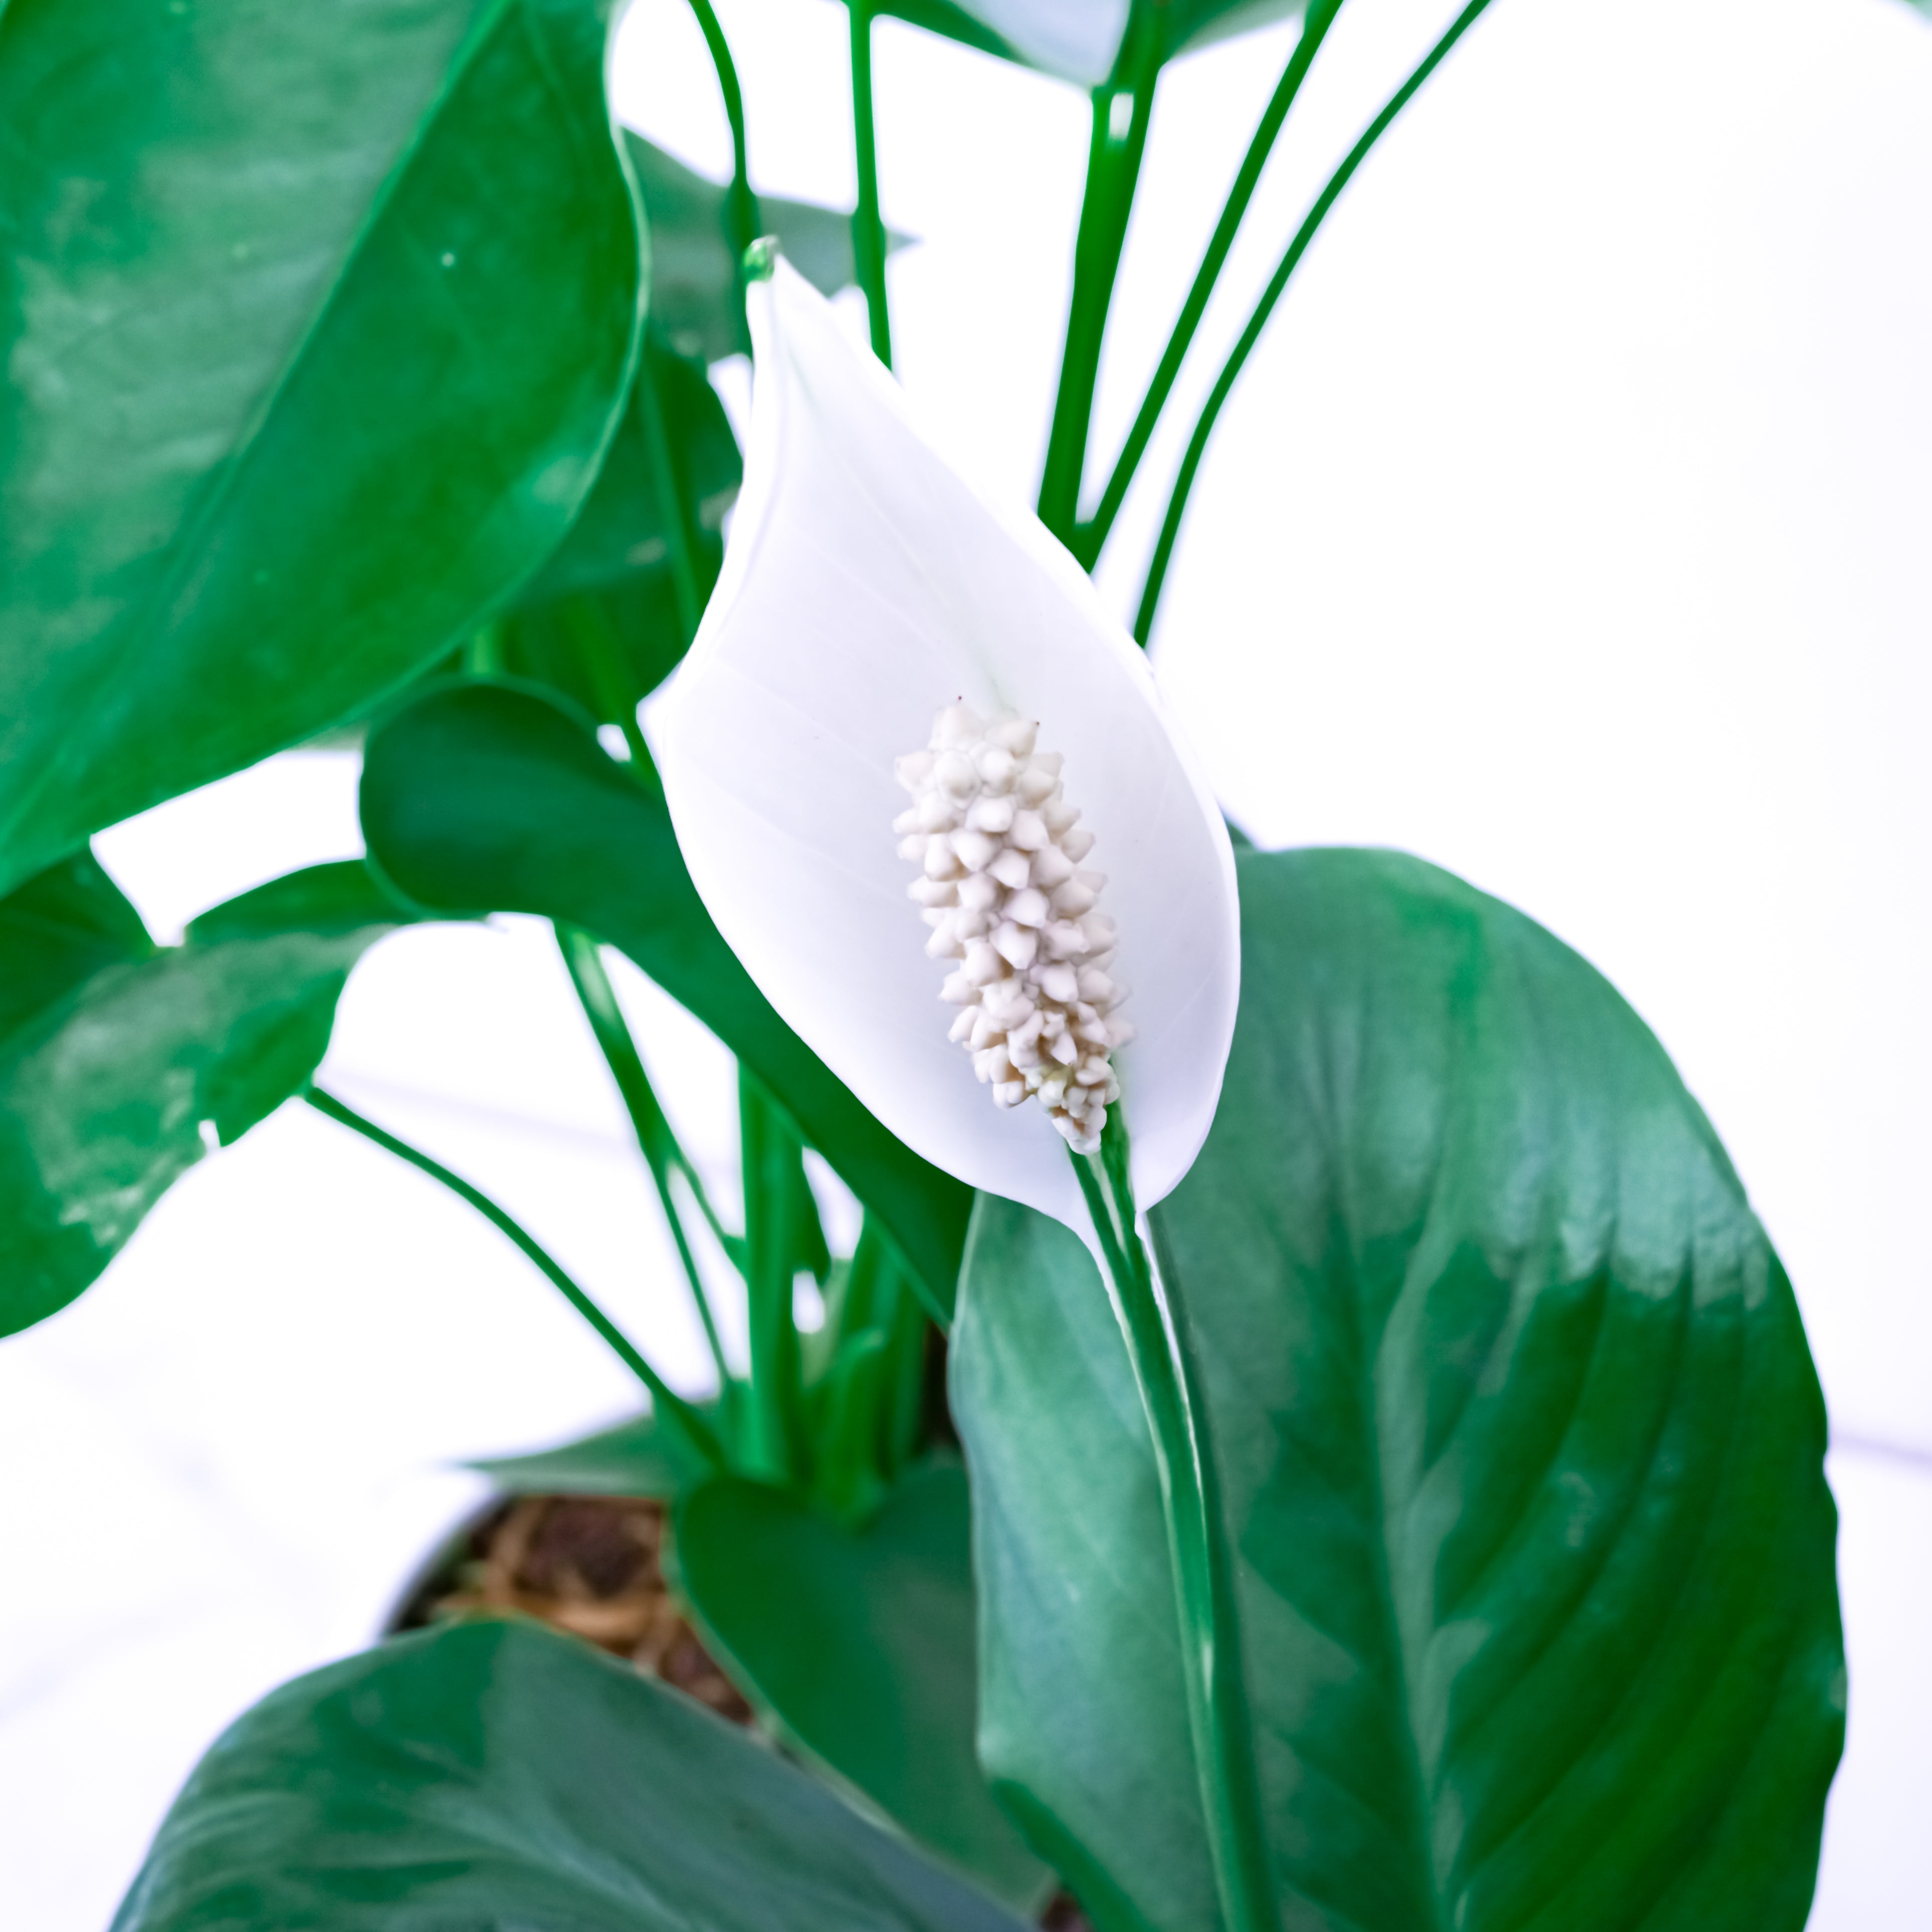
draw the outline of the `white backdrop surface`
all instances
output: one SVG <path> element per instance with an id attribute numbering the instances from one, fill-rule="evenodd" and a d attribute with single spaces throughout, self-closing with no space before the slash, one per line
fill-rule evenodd
<path id="1" fill-rule="evenodd" d="M 1795 1277 L 1832 1410 L 1853 1705 L 1814 1924 L 1822 1932 L 1918 1932 L 1931 1890 L 1932 1275 L 1918 1222 L 1932 1143 L 1932 766 L 1920 751 L 1932 717 L 1932 28 L 1891 0 L 1498 0 L 1348 191 L 1259 348 L 1202 472 L 1155 641 L 1159 669 L 1233 812 L 1263 843 L 1384 842 L 1416 850 L 1523 906 L 1591 956 L 1657 1028 L 1717 1122 Z M 366 1642 L 426 1547 L 482 1492 L 460 1459 L 538 1444 L 623 1412 L 627 1380 L 508 1247 L 424 1179 L 295 1106 L 181 1183 L 89 1294 L 0 1354 L 0 1926 L 86 1932 L 104 1925 L 173 1788 L 222 1724 L 278 1681 Z M 616 1104 L 541 927 L 515 920 L 386 940 L 351 982 L 326 1076 L 340 1091 L 499 1194 L 689 1387 L 704 1359 Z M 989 492 L 1029 496 L 1051 400 L 1086 136 L 1084 102 L 1069 89 L 884 23 L 876 49 L 885 215 L 919 240 L 892 270 L 900 368 L 936 436 Z M 1101 388 L 1096 445 L 1112 455 L 1288 41 L 1280 28 L 1191 56 L 1164 77 Z M 1323 173 L 1448 15 L 1421 0 L 1353 0 L 1270 171 L 1101 577 L 1126 609 L 1192 406 Z M 292 754 L 110 831 L 98 849 L 164 938 L 205 904 L 296 865 L 358 851 L 350 756 Z M 851 194 L 842 12 L 826 0 L 735 0 L 719 8 L 742 71 L 759 187 L 844 204 Z M 627 119 L 716 175 L 729 154 L 703 49 L 680 0 L 639 0 L 620 38 L 614 86 Z M 714 1046 L 634 974 L 621 988 L 692 1145 L 728 1198 L 733 1126 L 729 1067 Z"/>

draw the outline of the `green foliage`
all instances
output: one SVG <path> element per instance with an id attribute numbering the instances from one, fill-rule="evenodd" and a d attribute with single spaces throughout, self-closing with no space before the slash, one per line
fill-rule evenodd
<path id="1" fill-rule="evenodd" d="M 226 1144 L 302 1088 L 326 1052 L 336 1003 L 350 968 L 370 944 L 408 919 L 358 862 L 318 867 L 276 880 L 203 914 L 178 947 L 154 947 L 134 910 L 85 853 L 49 869 L 0 902 L 0 1335 L 24 1328 L 67 1304 L 99 1275 L 167 1186 L 205 1154 L 204 1123 Z"/>
<path id="2" fill-rule="evenodd" d="M 354 11 L 236 0 L 14 0 L 0 15 L 0 122 L 9 129 L 10 164 L 0 174 L 1 332 L 10 374 L 0 418 L 0 890 L 42 869 L 95 829 L 322 730 L 436 658 L 554 550 L 592 482 L 628 385 L 641 304 L 636 208 L 610 134 L 602 85 L 604 22 L 589 0 L 372 0 Z"/>
<path id="3" fill-rule="evenodd" d="M 1240 1580 L 1248 1684 L 1284 1909 L 1298 1923 L 1396 1932 L 1560 1924 L 1575 1932 L 1803 1923 L 1810 1899 L 1825 1792 L 1840 1748 L 1844 1690 L 1822 1405 L 1787 1282 L 1714 1135 L 1654 1040 L 1598 975 L 1532 922 L 1432 868 L 1393 854 L 1244 854 L 1244 1002 L 1220 1114 L 1198 1166 L 1152 1219 L 1162 1264 L 1194 1331 Z M 982 1754 L 1004 1793 L 1108 1928 L 1207 1932 L 1216 1923 L 1182 1695 L 1164 1538 L 1145 1426 L 1098 1276 L 1081 1242 L 1059 1225 L 988 1200 L 976 1220 L 953 1343 L 954 1406 L 971 1456 L 986 1639 Z"/>
<path id="4" fill-rule="evenodd" d="M 568 1932 L 1014 1932 L 1016 1922 L 857 1816 L 750 1738 L 674 1693 L 577 1642 L 519 1624 L 481 1622 L 404 1640 L 296 1680 L 244 1715 L 209 1751 L 172 1808 L 114 1924 L 114 1932 L 248 1932 L 273 1925 L 326 1932 L 447 1932 L 456 1926 Z"/>
<path id="5" fill-rule="evenodd" d="M 976 1639 L 967 1479 L 957 1464 L 940 1461 L 916 1472 L 862 1529 L 846 1527 L 799 1497 L 734 1477 L 712 1480 L 685 1496 L 676 1510 L 674 1547 L 678 1576 L 710 1647 L 774 1718 L 786 1739 L 873 1802 L 918 1840 L 1021 1910 L 1037 1906 L 1048 1876 L 991 1799 L 975 1759 Z"/>
<path id="6" fill-rule="evenodd" d="M 616 946 L 720 1036 L 890 1233 L 937 1310 L 949 1315 L 970 1199 L 962 1184 L 921 1160 L 883 1129 L 774 1013 L 716 929 L 690 881 L 662 800 L 646 782 L 605 754 L 583 722 L 542 693 L 505 683 L 470 681 L 431 689 L 380 725 L 369 740 L 362 790 L 362 823 L 372 856 L 395 886 L 419 906 L 444 914 L 494 910 L 531 912 L 579 927 Z"/>

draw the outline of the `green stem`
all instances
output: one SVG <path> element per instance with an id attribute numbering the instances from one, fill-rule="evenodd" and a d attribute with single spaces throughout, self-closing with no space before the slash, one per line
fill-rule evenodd
<path id="1" fill-rule="evenodd" d="M 661 797 L 662 788 L 638 721 L 637 710 L 641 693 L 604 605 L 596 595 L 581 592 L 564 598 L 560 608 L 560 619 L 591 684 L 598 712 L 620 728 L 628 751 L 631 772 L 649 790 Z"/>
<path id="2" fill-rule="evenodd" d="M 806 1425 L 800 1343 L 793 1306 L 794 1279 L 802 1245 L 797 1189 L 802 1185 L 800 1145 L 789 1121 L 748 1072 L 741 1067 L 740 1079 L 742 1163 L 746 1201 L 746 1277 L 750 1370 L 746 1451 L 756 1471 L 779 1483 L 803 1481 L 808 1474 L 809 1445 Z"/>
<path id="3" fill-rule="evenodd" d="M 687 647 L 697 634 L 704 599 L 699 585 L 694 524 L 685 483 L 673 452 L 647 342 L 639 358 L 635 390 L 640 424 L 644 433 L 653 485 L 664 520 L 674 595 L 683 641 Z"/>
<path id="4" fill-rule="evenodd" d="M 1073 283 L 1060 374 L 1038 500 L 1038 514 L 1050 531 L 1070 544 L 1074 538 L 1094 394 L 1106 322 L 1144 152 L 1159 63 L 1160 9 L 1136 6 L 1114 78 L 1094 92 L 1087 182 L 1076 247 Z M 1126 103 L 1125 125 L 1120 125 L 1116 104 Z"/>
<path id="5" fill-rule="evenodd" d="M 849 19 L 854 136 L 857 183 L 856 201 L 851 224 L 856 272 L 868 307 L 871 344 L 875 356 L 889 369 L 892 360 L 886 281 L 886 245 L 879 205 L 871 60 L 872 0 L 846 0 Z"/>
<path id="6" fill-rule="evenodd" d="M 1232 1564 L 1221 1514 L 1215 1465 L 1178 1282 L 1169 1277 L 1162 1293 L 1138 1232 L 1129 1173 L 1127 1133 L 1119 1109 L 1111 1110 L 1099 1156 L 1072 1157 L 1103 1252 L 1114 1314 L 1126 1342 L 1152 1437 L 1172 1568 L 1192 1746 L 1225 1932 L 1279 1932 L 1280 1924 L 1249 1714 Z"/>
<path id="7" fill-rule="evenodd" d="M 683 1435 L 691 1448 L 719 1471 L 727 1466 L 723 1450 L 704 1417 L 672 1390 L 591 1298 L 510 1215 L 484 1194 L 430 1156 L 376 1124 L 326 1090 L 310 1084 L 302 1096 L 320 1112 L 355 1131 L 441 1184 L 495 1226 L 540 1270 L 650 1393 L 661 1419 Z"/>
<path id="8" fill-rule="evenodd" d="M 1073 548 L 1082 563 L 1090 570 L 1106 542 L 1172 389 L 1280 129 L 1343 0 L 1318 0 L 1309 9 L 1304 26 L 1257 127 L 1142 405 L 1091 519 L 1079 526 Z"/>
<path id="9" fill-rule="evenodd" d="M 749 184 L 746 125 L 741 88 L 729 46 L 710 0 L 690 0 L 691 7 L 705 40 L 716 70 L 733 142 L 734 173 L 723 208 L 726 238 L 742 290 L 744 252 L 761 233 L 761 218 L 757 198 Z M 741 339 L 748 349 L 748 336 L 740 311 Z"/>
<path id="10" fill-rule="evenodd" d="M 1317 230 L 1364 158 L 1465 32 L 1490 4 L 1490 0 L 1471 0 L 1366 128 L 1324 186 L 1290 244 L 1209 394 L 1185 453 L 1154 553 L 1134 627 L 1136 640 L 1146 646 L 1190 491 L 1217 417 L 1276 302 Z"/>
<path id="11" fill-rule="evenodd" d="M 464 650 L 464 668 L 467 674 L 475 676 L 501 676 L 507 670 L 503 621 L 500 617 L 484 623 L 472 634 Z"/>
<path id="12" fill-rule="evenodd" d="M 683 1151 L 655 1093 L 598 953 L 596 941 L 580 929 L 560 923 L 554 928 L 559 947 L 580 1001 L 631 1118 L 639 1147 L 651 1173 L 717 1372 L 728 1429 L 734 1382 L 713 1312 L 670 1184 L 673 1169 L 682 1173 L 715 1234 L 723 1234 L 697 1174 Z"/>

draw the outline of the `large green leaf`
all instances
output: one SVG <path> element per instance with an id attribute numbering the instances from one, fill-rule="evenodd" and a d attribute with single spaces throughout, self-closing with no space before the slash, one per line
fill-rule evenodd
<path id="1" fill-rule="evenodd" d="M 0 334 L 10 379 L 0 394 L 0 891 L 38 871 L 94 829 L 322 729 L 434 659 L 554 549 L 592 482 L 627 388 L 641 303 L 637 211 L 610 131 L 602 82 L 604 22 L 591 0 L 367 0 L 352 8 L 244 0 L 12 0 L 0 15 L 0 123 L 8 132 L 0 194 Z"/>
<path id="2" fill-rule="evenodd" d="M 424 908 L 443 913 L 496 910 L 530 912 L 578 926 L 615 945 L 720 1036 L 889 1231 L 938 1310 L 949 1316 L 970 1201 L 967 1190 L 891 1136 L 774 1013 L 716 930 L 689 879 L 662 798 L 604 753 L 586 724 L 544 693 L 507 682 L 468 681 L 428 690 L 371 734 L 361 788 L 362 824 L 372 856 L 401 892 Z"/>
<path id="3" fill-rule="evenodd" d="M 65 1306 L 100 1274 L 160 1196 L 205 1153 L 204 1123 L 224 1144 L 236 1139 L 302 1086 L 326 1051 L 337 1000 L 350 969 L 368 946 L 407 918 L 358 862 L 320 866 L 286 877 L 214 909 L 194 923 L 180 947 L 154 948 L 134 913 L 88 856 L 66 860 L 0 902 L 0 1334 L 14 1333 Z M 34 989 L 31 1011 L 17 998 L 22 987 Z"/>
<path id="4" fill-rule="evenodd" d="M 874 10 L 1088 87 L 1099 87 L 1114 74 L 1133 8 L 1128 0 L 879 0 Z M 1192 46 L 1252 29 L 1303 11 L 1303 0 L 1136 0 L 1140 9 L 1154 14 L 1162 61 Z"/>
<path id="5" fill-rule="evenodd" d="M 1796 1928 L 1807 1915 L 1826 1791 L 1840 1748 L 1844 1690 L 1822 1404 L 1788 1283 L 1713 1133 L 1653 1037 L 1598 974 L 1532 921 L 1422 862 L 1389 853 L 1243 854 L 1244 998 L 1222 1105 L 1197 1167 L 1152 1217 L 1162 1264 L 1194 1328 L 1239 1574 L 1247 1678 L 1283 1912 L 1294 1925 L 1396 1932 Z M 1088 1252 L 1064 1227 L 990 1201 L 976 1222 L 953 1342 L 954 1404 L 971 1460 L 985 1634 L 982 1755 L 1108 1926 L 1206 1932 L 1218 1922 L 1203 1848 L 1151 1457 L 1125 1357 Z"/>
<path id="6" fill-rule="evenodd" d="M 247 1713 L 214 1744 L 176 1802 L 115 1922 L 113 1932 L 1017 1932 L 1015 1921 L 874 1827 L 741 1732 L 648 1678 L 575 1642 L 520 1624 L 476 1623 L 399 1640 L 295 1681 Z"/>
<path id="7" fill-rule="evenodd" d="M 994 1803 L 975 1759 L 976 1636 L 967 1481 L 956 1463 L 938 1462 L 913 1473 L 862 1529 L 847 1528 L 795 1496 L 738 1477 L 715 1479 L 686 1494 L 676 1510 L 674 1548 L 678 1577 L 713 1653 L 724 1660 L 794 1744 L 866 1797 L 920 1840 L 1020 1909 L 1036 1906 L 1051 1876 Z"/>

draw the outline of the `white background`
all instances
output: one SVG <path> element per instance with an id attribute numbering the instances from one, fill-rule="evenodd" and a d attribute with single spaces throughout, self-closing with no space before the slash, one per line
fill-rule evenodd
<path id="1" fill-rule="evenodd" d="M 1262 842 L 1387 842 L 1418 851 L 1522 905 L 1590 956 L 1656 1027 L 1716 1120 L 1795 1276 L 1832 1408 L 1853 1705 L 1813 1924 L 1828 1932 L 1918 1932 L 1931 1894 L 1932 1291 L 1921 1222 L 1931 1159 L 1932 769 L 1921 749 L 1932 714 L 1932 27 L 1892 0 L 1498 0 L 1365 168 L 1310 256 L 1226 417 L 1198 487 L 1156 640 L 1160 671 L 1234 812 Z M 178 1780 L 224 1723 L 275 1682 L 366 1642 L 425 1548 L 482 1492 L 459 1459 L 538 1444 L 625 1412 L 626 1379 L 503 1243 L 419 1178 L 296 1106 L 182 1182 L 83 1300 L 0 1353 L 0 1926 L 82 1932 L 103 1926 Z M 541 928 L 512 920 L 386 941 L 351 982 L 326 1077 L 505 1198 L 691 1387 L 704 1360 L 614 1100 Z M 937 436 L 989 492 L 1030 496 L 1051 399 L 1086 136 L 1085 102 L 1070 89 L 884 23 L 876 39 L 882 192 L 887 220 L 922 240 L 892 267 L 899 367 Z M 1118 442 L 1288 41 L 1280 28 L 1190 56 L 1164 76 L 1102 386 L 1096 445 Z M 1126 609 L 1192 404 L 1324 172 L 1448 15 L 1420 0 L 1352 0 L 1264 184 L 1173 416 L 1102 575 Z M 357 851 L 351 758 L 289 756 L 112 831 L 99 850 L 164 938 L 202 906 L 294 865 Z M 852 194 L 842 10 L 824 0 L 740 0 L 719 7 L 743 72 L 758 186 L 844 205 Z M 679 0 L 640 0 L 621 37 L 614 86 L 626 117 L 714 174 L 729 154 L 703 49 Z M 650 988 L 627 974 L 622 986 L 693 1144 L 730 1196 L 729 1066 Z"/>

